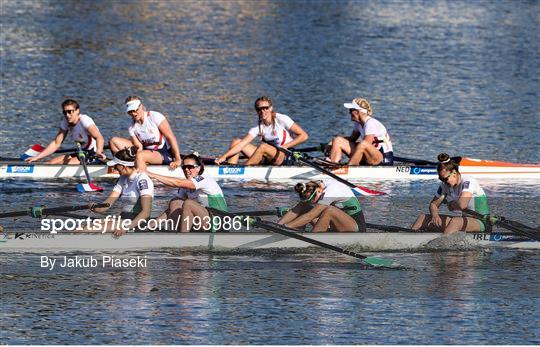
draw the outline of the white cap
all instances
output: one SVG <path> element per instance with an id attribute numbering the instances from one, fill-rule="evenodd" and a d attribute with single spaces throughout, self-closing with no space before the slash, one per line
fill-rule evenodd
<path id="1" fill-rule="evenodd" d="M 138 109 L 141 104 L 141 100 L 135 99 L 136 100 L 132 100 L 126 103 L 126 112 L 128 112 L 133 111 Z"/>
<path id="2" fill-rule="evenodd" d="M 368 112 L 368 110 L 358 105 L 353 99 L 351 103 L 345 103 L 343 104 L 345 108 L 350 109 L 354 109 L 359 110 L 359 111 L 367 114 Z"/>
<path id="3" fill-rule="evenodd" d="M 135 166 L 135 162 L 130 162 L 121 160 L 115 157 L 113 157 L 113 159 L 107 162 L 107 166 L 114 166 L 118 164 L 121 165 L 129 167 L 131 167 Z"/>

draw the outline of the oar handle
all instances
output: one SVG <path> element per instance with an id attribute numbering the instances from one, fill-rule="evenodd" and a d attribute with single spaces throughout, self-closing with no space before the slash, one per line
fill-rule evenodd
<path id="1" fill-rule="evenodd" d="M 530 227 L 522 228 L 513 225 L 503 217 L 498 216 L 486 215 L 482 214 L 470 209 L 466 208 L 463 212 L 481 220 L 501 227 L 514 232 L 521 235 L 540 242 L 540 233 L 533 231 L 534 229 Z"/>
<path id="2" fill-rule="evenodd" d="M 74 153 L 78 152 L 78 148 L 70 148 L 68 149 L 61 149 L 54 152 L 55 153 Z M 105 150 L 107 150 L 111 148 L 107 145 L 102 148 Z"/>
<path id="3" fill-rule="evenodd" d="M 108 207 L 111 205 L 108 203 L 100 203 L 98 204 L 74 205 L 63 206 L 51 208 L 46 208 L 43 206 L 35 206 L 23 211 L 18 211 L 2 213 L 0 214 L 0 218 L 17 217 L 26 216 L 30 216 L 35 218 L 39 218 L 45 215 L 53 214 L 61 212 L 68 212 L 89 209 L 93 207 L 100 208 Z"/>

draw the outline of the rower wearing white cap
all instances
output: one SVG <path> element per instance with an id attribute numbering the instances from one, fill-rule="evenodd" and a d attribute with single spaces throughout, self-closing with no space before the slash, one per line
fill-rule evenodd
<path id="1" fill-rule="evenodd" d="M 62 104 L 62 110 L 64 117 L 60 124 L 60 128 L 54 140 L 40 153 L 36 156 L 27 158 L 26 161 L 31 162 L 41 159 L 53 153 L 59 149 L 69 132 L 71 132 L 72 137 L 75 142 L 83 143 L 82 148 L 87 153 L 86 157 L 90 163 L 96 159 L 101 160 L 106 160 L 106 156 L 103 153 L 104 139 L 92 118 L 86 115 L 80 113 L 80 108 L 78 102 L 72 99 L 66 99 Z M 46 162 L 50 164 L 81 164 L 76 154 L 68 154 L 55 157 Z"/>
<path id="2" fill-rule="evenodd" d="M 110 206 L 106 208 L 95 208 L 94 211 L 100 213 L 107 211 L 119 198 L 122 198 L 124 203 L 120 217 L 123 219 L 131 219 L 131 223 L 125 228 L 117 228 L 111 229 L 113 224 L 103 226 L 108 228 L 104 231 L 112 231 L 118 236 L 125 234 L 127 230 L 137 228 L 140 220 L 146 220 L 150 217 L 154 193 L 154 186 L 152 180 L 143 172 L 139 172 L 135 167 L 135 161 L 137 148 L 133 146 L 121 150 L 114 154 L 114 158 L 106 163 L 108 166 L 112 166 L 121 174 L 106 201 Z"/>
<path id="3" fill-rule="evenodd" d="M 368 100 L 361 98 L 356 98 L 350 103 L 345 103 L 344 107 L 348 109 L 351 116 L 351 120 L 355 123 L 352 133 L 349 137 L 338 136 L 333 138 L 331 142 L 330 157 L 330 161 L 340 164 L 343 153 L 349 156 L 349 165 L 393 165 L 393 149 L 391 140 L 386 128 L 381 122 L 372 117 L 373 112 Z"/>
<path id="4" fill-rule="evenodd" d="M 113 154 L 120 150 L 135 145 L 138 149 L 136 162 L 136 167 L 145 172 L 147 164 L 160 164 L 169 165 L 173 170 L 181 165 L 181 160 L 179 146 L 168 121 L 163 114 L 153 111 L 147 111 L 142 103 L 141 98 L 137 96 L 129 96 L 125 101 L 125 110 L 132 118 L 132 123 L 129 128 L 130 140 L 123 138 L 115 137 L 110 140 L 110 147 Z"/>

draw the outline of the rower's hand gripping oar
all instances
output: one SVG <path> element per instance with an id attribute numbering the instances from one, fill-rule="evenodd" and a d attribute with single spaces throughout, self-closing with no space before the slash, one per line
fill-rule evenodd
<path id="1" fill-rule="evenodd" d="M 282 147 L 274 146 L 277 150 L 281 151 L 286 154 L 293 157 L 294 159 L 314 168 L 319 171 L 350 187 L 357 195 L 367 196 L 371 196 L 386 195 L 386 193 L 379 191 L 373 190 L 360 186 L 355 185 L 318 165 L 314 163 L 304 154 L 292 151 L 288 149 Z"/>
<path id="2" fill-rule="evenodd" d="M 83 168 L 87 181 L 88 182 L 84 184 L 82 183 L 77 184 L 77 191 L 82 192 L 80 193 L 87 192 L 99 192 L 103 191 L 103 188 L 98 186 L 91 182 L 91 178 L 88 171 L 86 164 L 86 155 L 84 151 L 83 151 L 79 142 L 76 142 L 77 148 L 77 156 Z"/>
<path id="3" fill-rule="evenodd" d="M 373 257 L 368 257 L 358 253 L 344 249 L 339 247 L 306 237 L 298 233 L 298 231 L 291 229 L 279 224 L 262 220 L 258 217 L 251 219 L 250 225 L 256 227 L 262 228 L 263 229 L 305 242 L 340 253 L 348 255 L 362 260 L 364 264 L 372 266 L 393 267 L 398 266 L 392 260 Z M 211 208 L 207 208 L 215 215 L 221 215 L 234 217 L 236 214 L 226 212 Z"/>
<path id="4" fill-rule="evenodd" d="M 514 222 L 505 218 L 500 216 L 486 215 L 482 214 L 467 208 L 462 211 L 487 223 L 490 223 L 511 231 L 515 233 L 540 242 L 540 229 L 531 227 L 525 225 L 518 222 Z"/>
<path id="5" fill-rule="evenodd" d="M 35 218 L 40 218 L 47 215 L 54 215 L 55 213 L 59 213 L 75 211 L 84 210 L 89 210 L 93 208 L 103 208 L 111 206 L 109 203 L 100 203 L 98 204 L 74 205 L 63 206 L 51 208 L 46 208 L 43 206 L 37 206 L 21 211 L 16 211 L 10 212 L 0 213 L 0 218 L 16 217 L 29 216 Z"/>
<path id="6" fill-rule="evenodd" d="M 24 153 L 20 155 L 19 159 L 24 160 L 30 157 L 35 157 L 45 149 L 46 148 L 39 144 L 34 144 L 34 145 L 27 149 Z M 75 148 L 70 148 L 68 149 L 60 149 L 54 152 L 55 153 L 77 153 L 79 149 Z M 103 150 L 110 149 L 110 147 L 108 146 L 104 146 Z"/>

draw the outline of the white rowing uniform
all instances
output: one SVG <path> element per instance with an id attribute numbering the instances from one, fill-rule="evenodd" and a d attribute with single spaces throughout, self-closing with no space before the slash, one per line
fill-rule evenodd
<path id="1" fill-rule="evenodd" d="M 447 202 L 458 201 L 463 192 L 468 192 L 472 193 L 472 197 L 469 202 L 467 208 L 482 214 L 489 214 L 490 211 L 486 195 L 476 179 L 466 175 L 461 175 L 461 183 L 452 187 L 445 183 L 441 182 L 437 191 L 436 196 L 438 198 L 443 195 L 446 195 Z"/>
<path id="2" fill-rule="evenodd" d="M 209 207 L 224 211 L 228 211 L 228 209 L 222 190 L 213 177 L 205 173 L 194 177 L 190 179 L 195 185 L 196 189 L 178 188 L 177 197 L 183 200 L 188 199 L 197 201 L 205 207 Z"/>
<path id="3" fill-rule="evenodd" d="M 324 188 L 323 192 L 320 199 L 316 203 L 327 205 L 331 205 L 337 207 L 341 209 L 348 208 L 343 211 L 352 216 L 357 214 L 363 210 L 357 198 L 351 189 L 346 185 L 336 180 L 331 179 L 327 179 L 323 180 Z"/>
<path id="4" fill-rule="evenodd" d="M 70 126 L 66 119 L 64 117 L 60 125 L 60 129 L 64 132 L 71 132 L 71 135 L 74 141 L 82 144 L 82 150 L 91 150 L 95 152 L 97 151 L 97 143 L 96 139 L 91 136 L 88 131 L 89 127 L 96 124 L 95 123 L 92 118 L 86 115 L 82 114 L 79 116 L 79 120 L 74 126 Z"/>
<path id="5" fill-rule="evenodd" d="M 170 145 L 159 129 L 160 124 L 166 119 L 164 115 L 158 112 L 152 111 L 147 111 L 143 118 L 143 123 L 133 122 L 129 129 L 130 136 L 136 137 L 146 150 L 158 150 L 164 148 L 168 150 L 170 149 Z"/>
<path id="6" fill-rule="evenodd" d="M 276 146 L 282 146 L 287 143 L 291 142 L 294 138 L 289 131 L 292 126 L 295 122 L 288 116 L 280 113 L 276 113 L 275 118 L 274 124 L 266 125 L 262 123 L 258 126 L 254 127 L 249 130 L 249 134 L 253 137 L 260 136 L 264 142 L 272 144 Z"/>
<path id="7" fill-rule="evenodd" d="M 391 140 L 386 128 L 381 122 L 374 118 L 368 116 L 365 123 L 355 122 L 353 130 L 360 134 L 358 141 L 362 141 L 367 135 L 373 135 L 374 137 L 373 145 L 384 155 L 386 153 L 393 152 L 393 148 Z"/>
<path id="8" fill-rule="evenodd" d="M 120 176 L 115 185 L 113 191 L 120 193 L 120 198 L 125 199 L 127 203 L 123 206 L 122 211 L 136 215 L 140 213 L 142 209 L 141 201 L 140 200 L 142 196 L 147 196 L 154 197 L 154 185 L 151 179 L 147 175 L 146 173 L 141 173 L 137 172 L 130 176 Z"/>

